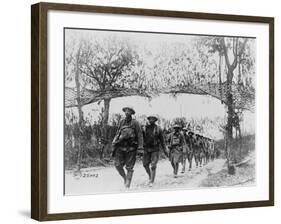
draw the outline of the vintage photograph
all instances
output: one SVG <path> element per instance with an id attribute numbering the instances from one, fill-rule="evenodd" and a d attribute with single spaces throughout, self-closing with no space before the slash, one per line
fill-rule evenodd
<path id="1" fill-rule="evenodd" d="M 220 36 L 204 34 L 182 33 L 168 33 L 72 28 L 64 28 L 64 195 L 84 195 L 114 193 L 158 191 L 183 189 L 218 188 L 256 186 L 255 134 L 256 126 L 255 96 L 256 84 L 256 37 L 232 36 Z"/>

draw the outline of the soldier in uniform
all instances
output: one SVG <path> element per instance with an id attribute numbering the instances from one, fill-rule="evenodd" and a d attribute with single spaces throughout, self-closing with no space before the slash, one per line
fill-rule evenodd
<path id="1" fill-rule="evenodd" d="M 187 151 L 186 147 L 183 147 L 183 151 L 182 156 L 180 163 L 182 164 L 182 168 L 181 173 L 185 173 L 186 161 L 187 155 Z M 182 133 L 186 142 L 187 139 L 187 130 L 185 127 L 182 129 Z"/>
<path id="2" fill-rule="evenodd" d="M 202 137 L 204 137 L 198 134 L 195 134 L 194 142 L 193 147 L 194 145 L 194 155 L 196 166 L 197 168 L 199 164 L 200 167 L 202 167 L 202 163 L 204 155 L 204 153 L 203 142 Z"/>
<path id="3" fill-rule="evenodd" d="M 210 156 L 210 139 L 207 137 L 203 137 L 204 151 L 205 164 L 207 164 L 209 162 Z"/>
<path id="4" fill-rule="evenodd" d="M 187 148 L 187 155 L 189 163 L 189 170 L 193 169 L 192 168 L 192 161 L 194 157 L 194 145 L 195 141 L 193 137 L 194 135 L 195 134 L 191 131 L 189 131 L 188 134 L 186 142 L 188 147 Z"/>
<path id="5" fill-rule="evenodd" d="M 121 121 L 119 126 L 117 130 L 116 136 L 114 138 L 112 143 L 113 147 L 113 155 L 115 158 L 115 166 L 118 172 L 124 180 L 125 187 L 129 189 L 133 174 L 133 170 L 136 160 L 137 150 L 143 150 L 143 136 L 140 124 L 136 120 L 131 117 L 135 112 L 133 108 L 129 107 L 125 107 L 122 109 L 125 114 L 125 118 Z M 125 172 L 124 167 L 125 166 L 127 173 Z"/>
<path id="6" fill-rule="evenodd" d="M 192 132 L 187 133 L 189 129 L 187 128 L 183 128 L 183 134 L 185 138 L 186 146 L 186 150 L 183 151 L 183 157 L 182 164 L 183 162 L 182 172 L 183 174 L 185 172 L 186 160 L 187 157 L 189 164 L 189 169 L 190 171 L 192 167 L 193 151 L 192 144 L 192 140 L 190 135 Z"/>
<path id="7" fill-rule="evenodd" d="M 180 161 L 182 161 L 183 153 L 184 149 L 186 146 L 185 138 L 184 137 L 180 130 L 181 128 L 181 126 L 176 124 L 176 125 L 173 126 L 173 131 L 170 135 L 168 140 L 170 152 L 169 151 L 170 161 L 173 168 L 173 173 L 175 178 L 177 177 L 179 165 Z"/>
<path id="8" fill-rule="evenodd" d="M 215 158 L 215 153 L 214 140 L 212 139 L 210 139 L 210 159 L 213 161 Z"/>
<path id="9" fill-rule="evenodd" d="M 143 161 L 143 165 L 149 177 L 149 185 L 151 188 L 153 184 L 155 179 L 157 163 L 158 163 L 160 147 L 164 152 L 165 154 L 168 158 L 168 154 L 166 150 L 166 146 L 162 129 L 155 123 L 158 119 L 156 116 L 149 116 L 147 118 L 149 122 L 144 128 L 144 148 Z"/>

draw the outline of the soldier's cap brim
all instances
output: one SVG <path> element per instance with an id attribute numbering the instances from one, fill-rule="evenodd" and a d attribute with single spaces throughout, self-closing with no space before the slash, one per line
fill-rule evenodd
<path id="1" fill-rule="evenodd" d="M 148 116 L 147 119 L 149 120 L 150 119 L 154 119 L 156 121 L 159 119 L 155 116 Z"/>
<path id="2" fill-rule="evenodd" d="M 179 128 L 180 130 L 181 126 L 179 125 L 174 125 L 173 128 L 176 129 L 174 128 Z"/>
<path id="3" fill-rule="evenodd" d="M 122 108 L 122 111 L 125 112 L 127 110 L 129 110 L 133 113 L 131 114 L 135 114 L 135 110 L 133 108 L 129 107 L 126 107 Z"/>

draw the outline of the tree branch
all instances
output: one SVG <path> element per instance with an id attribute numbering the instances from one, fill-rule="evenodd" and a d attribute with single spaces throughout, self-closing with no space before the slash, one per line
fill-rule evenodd
<path id="1" fill-rule="evenodd" d="M 230 68 L 231 64 L 230 66 L 230 63 L 228 55 L 227 48 L 225 43 L 225 39 L 223 37 L 221 41 L 221 42 L 225 58 L 225 63 L 226 61 L 227 68 Z"/>
<path id="2" fill-rule="evenodd" d="M 81 98 L 81 105 L 85 105 L 96 102 L 106 99 L 111 99 L 121 97 L 130 96 L 134 96 L 134 95 L 146 97 L 150 98 L 151 96 L 148 94 L 143 92 L 138 89 L 118 88 L 109 90 L 101 91 L 96 91 L 88 89 L 83 90 L 83 95 Z M 75 96 L 76 92 L 73 88 L 67 87 L 65 87 L 65 106 L 66 108 L 77 107 L 77 105 L 75 102 Z"/>

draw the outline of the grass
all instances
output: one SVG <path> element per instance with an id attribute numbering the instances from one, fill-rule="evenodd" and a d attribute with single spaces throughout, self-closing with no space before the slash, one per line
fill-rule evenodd
<path id="1" fill-rule="evenodd" d="M 232 186 L 236 186 L 251 185 L 255 183 L 255 151 L 254 136 L 247 136 L 243 138 L 242 157 L 239 163 L 235 165 L 235 174 L 233 175 L 228 174 L 228 171 L 227 164 L 225 164 L 222 170 L 216 173 L 209 173 L 207 178 L 206 179 L 202 181 L 201 186 L 204 187 L 213 187 Z"/>

